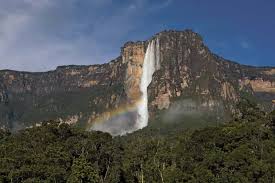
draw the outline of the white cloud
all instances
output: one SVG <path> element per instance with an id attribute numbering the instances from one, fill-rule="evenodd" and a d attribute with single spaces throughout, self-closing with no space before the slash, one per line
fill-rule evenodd
<path id="1" fill-rule="evenodd" d="M 150 10 L 153 11 L 157 11 L 165 8 L 170 5 L 173 1 L 174 0 L 163 0 L 165 1 L 160 1 L 156 4 L 151 7 Z"/>
<path id="2" fill-rule="evenodd" d="M 247 41 L 241 41 L 240 44 L 241 47 L 245 49 L 247 49 L 251 46 L 250 45 Z"/>
<path id="3" fill-rule="evenodd" d="M 127 4 L 121 5 L 116 4 L 111 0 L 8 0 L 0 0 L 0 69 L 10 69 L 34 71 L 41 71 L 54 69 L 57 65 L 78 64 L 93 64 L 106 62 L 119 55 L 120 44 L 127 40 L 123 40 L 128 33 L 136 28 L 144 15 L 152 9 L 152 7 L 161 8 L 171 1 L 165 1 L 158 6 L 149 7 L 150 3 L 148 0 L 134 0 Z"/>

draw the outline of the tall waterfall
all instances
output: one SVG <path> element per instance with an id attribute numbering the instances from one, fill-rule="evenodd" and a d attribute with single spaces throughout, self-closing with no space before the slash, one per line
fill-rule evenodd
<path id="1" fill-rule="evenodd" d="M 91 128 L 93 130 L 108 132 L 115 136 L 118 135 L 124 135 L 145 127 L 147 126 L 149 117 L 148 112 L 148 98 L 147 89 L 152 80 L 152 75 L 153 77 L 154 72 L 160 68 L 160 54 L 159 39 L 154 40 L 150 41 L 145 54 L 140 83 L 139 88 L 142 94 L 140 99 L 132 106 L 123 106 L 114 110 L 107 112 L 96 119 Z"/>
<path id="2" fill-rule="evenodd" d="M 140 104 L 139 104 L 137 109 L 138 115 L 137 124 L 137 128 L 140 129 L 146 127 L 148 123 L 149 114 L 148 113 L 148 96 L 147 89 L 152 80 L 152 75 L 153 77 L 154 72 L 160 68 L 160 57 L 159 40 L 157 39 L 151 41 L 148 46 L 146 52 L 143 65 L 143 69 L 140 86 L 140 90 L 142 93 Z"/>

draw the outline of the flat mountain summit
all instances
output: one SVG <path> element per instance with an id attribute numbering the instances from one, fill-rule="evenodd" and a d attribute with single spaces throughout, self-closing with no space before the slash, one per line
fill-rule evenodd
<path id="1" fill-rule="evenodd" d="M 14 130 L 24 128 L 46 120 L 57 120 L 71 124 L 77 124 L 89 128 L 99 121 L 103 124 L 106 120 L 112 127 L 116 125 L 116 120 L 110 119 L 119 114 L 125 113 L 129 116 L 133 115 L 131 110 L 137 104 L 142 94 L 140 88 L 144 63 L 149 44 L 154 40 L 158 41 L 156 57 L 159 61 L 159 67 L 153 74 L 148 90 L 148 100 L 149 122 L 162 118 L 169 120 L 171 115 L 175 119 L 188 115 L 211 114 L 215 120 L 228 119 L 239 115 L 237 105 L 242 97 L 249 97 L 254 99 L 265 111 L 274 108 L 275 90 L 275 67 L 258 67 L 243 65 L 225 59 L 211 52 L 204 43 L 200 35 L 190 30 L 183 31 L 164 31 L 157 34 L 148 40 L 135 42 L 128 42 L 122 47 L 120 56 L 106 64 L 101 64 L 85 66 L 60 66 L 54 71 L 34 73 L 5 70 L 0 70 L 0 126 Z M 124 124 L 127 128 L 135 124 L 131 121 Z M 112 129 L 106 131 L 113 133 Z"/>

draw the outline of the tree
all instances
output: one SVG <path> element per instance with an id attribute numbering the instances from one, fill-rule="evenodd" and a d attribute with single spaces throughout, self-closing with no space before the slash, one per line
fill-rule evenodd
<path id="1" fill-rule="evenodd" d="M 68 179 L 68 182 L 71 183 L 79 182 L 82 183 L 98 183 L 99 181 L 99 177 L 98 173 L 92 164 L 87 161 L 84 155 L 84 153 L 82 153 L 79 158 L 75 159 L 74 158 L 73 164 L 71 169 L 71 173 Z"/>

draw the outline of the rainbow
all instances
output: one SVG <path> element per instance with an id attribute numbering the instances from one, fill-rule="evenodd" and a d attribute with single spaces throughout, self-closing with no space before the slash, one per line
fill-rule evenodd
<path id="1" fill-rule="evenodd" d="M 154 72 L 160 68 L 160 64 L 159 60 L 160 58 L 159 39 L 150 41 L 145 54 L 142 69 L 142 73 L 139 88 L 142 94 L 139 100 L 133 103 L 129 104 L 123 105 L 110 111 L 102 113 L 100 116 L 95 119 L 88 122 L 89 126 L 89 129 L 95 129 L 112 132 L 113 130 L 113 134 L 119 134 L 119 130 L 121 131 L 120 135 L 134 131 L 146 127 L 148 123 L 149 114 L 148 113 L 148 96 L 147 89 L 152 80 Z M 132 112 L 136 116 L 135 122 L 133 125 L 131 121 L 128 123 L 133 126 L 129 129 L 127 125 L 125 125 L 125 121 L 123 119 L 128 114 L 131 115 Z M 115 122 L 116 128 L 112 124 L 108 126 L 105 124 L 100 124 L 107 122 L 115 120 L 122 118 L 122 120 Z M 104 125 L 105 125 L 105 129 L 104 130 Z"/>
<path id="2" fill-rule="evenodd" d="M 125 104 L 121 105 L 118 107 L 109 111 L 104 112 L 100 114 L 100 116 L 94 119 L 90 119 L 87 125 L 86 129 L 90 130 L 93 126 L 94 124 L 98 124 L 106 122 L 111 120 L 119 116 L 126 115 L 128 113 L 137 111 L 138 106 L 141 105 L 142 101 L 141 99 L 140 99 L 135 102 L 131 104 Z"/>

